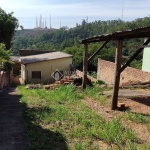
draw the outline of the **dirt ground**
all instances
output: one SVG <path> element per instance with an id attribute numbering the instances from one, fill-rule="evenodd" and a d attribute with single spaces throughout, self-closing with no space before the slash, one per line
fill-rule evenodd
<path id="1" fill-rule="evenodd" d="M 129 106 L 131 112 L 136 113 L 138 112 L 139 113 L 143 115 L 150 116 L 150 92 L 147 90 L 123 90 L 120 92 L 120 96 L 118 98 L 118 103 L 125 103 L 126 106 Z M 90 98 L 87 98 L 82 101 L 87 105 L 87 106 L 96 111 L 97 111 L 97 113 L 103 116 L 104 116 L 105 120 L 109 121 L 111 120 L 118 115 L 124 115 L 125 112 L 111 110 L 111 108 L 107 106 L 103 106 L 97 101 Z M 128 127 L 132 129 L 133 129 L 139 138 L 150 144 L 150 131 L 147 127 L 146 125 L 140 123 L 136 123 L 127 119 L 125 119 L 124 121 L 123 119 L 123 124 Z M 112 97 L 110 97 L 110 93 L 113 91 L 106 92 L 108 93 L 106 94 L 109 95 L 110 103 Z"/>
<path id="2" fill-rule="evenodd" d="M 138 112 L 144 114 L 150 114 L 150 91 L 146 89 L 135 90 L 125 89 L 120 89 L 119 92 L 118 102 L 125 103 L 126 106 L 130 106 L 128 107 L 130 108 L 132 112 Z M 112 91 L 106 91 L 108 92 L 105 92 L 103 93 L 109 96 L 112 96 Z"/>

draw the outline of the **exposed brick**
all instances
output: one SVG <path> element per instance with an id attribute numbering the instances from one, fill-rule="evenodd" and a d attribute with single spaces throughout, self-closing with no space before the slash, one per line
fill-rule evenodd
<path id="1" fill-rule="evenodd" d="M 121 74 L 120 79 L 120 85 L 121 85 L 131 82 L 149 82 L 150 80 L 150 73 L 137 69 L 131 67 L 127 67 Z M 98 80 L 102 80 L 110 84 L 113 84 L 114 82 L 115 67 L 115 63 L 108 61 L 100 59 L 98 59 L 98 68 L 97 73 L 98 71 L 97 78 Z"/>
<path id="2" fill-rule="evenodd" d="M 79 77 L 83 77 L 83 72 L 82 72 L 78 70 L 76 70 L 76 75 Z M 97 79 L 94 78 L 88 75 L 87 74 L 88 79 L 89 79 L 93 82 L 97 82 Z"/>

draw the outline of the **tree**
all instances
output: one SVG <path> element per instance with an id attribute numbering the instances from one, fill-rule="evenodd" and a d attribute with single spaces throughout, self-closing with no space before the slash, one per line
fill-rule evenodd
<path id="1" fill-rule="evenodd" d="M 7 50 L 9 50 L 11 46 L 12 43 L 11 42 L 16 29 L 19 27 L 19 23 L 17 19 L 13 16 L 13 12 L 7 14 L 5 11 L 0 8 L 0 43 L 4 43 L 6 47 Z"/>
<path id="2" fill-rule="evenodd" d="M 9 71 L 10 71 L 13 64 L 13 63 L 10 58 L 10 51 L 6 50 L 8 51 L 5 50 L 5 45 L 2 43 L 0 43 L 0 70 Z"/>

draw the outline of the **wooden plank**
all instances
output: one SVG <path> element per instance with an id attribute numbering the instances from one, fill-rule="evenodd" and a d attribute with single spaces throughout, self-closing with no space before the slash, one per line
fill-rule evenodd
<path id="1" fill-rule="evenodd" d="M 135 59 L 137 55 L 143 51 L 144 47 L 140 48 L 132 55 L 134 56 L 130 56 L 132 57 L 123 65 L 119 71 L 121 73 L 131 62 Z M 143 46 L 149 44 L 150 40 L 150 38 L 148 38 L 148 39 L 143 45 Z"/>
<path id="2" fill-rule="evenodd" d="M 115 64 L 116 66 L 115 71 L 114 84 L 113 91 L 112 106 L 112 110 L 116 110 L 117 108 L 118 99 L 119 85 L 120 79 L 120 75 L 119 71 L 121 67 L 122 55 L 122 48 L 123 42 L 122 40 L 118 40 L 117 43 L 116 53 L 115 60 Z"/>
<path id="3" fill-rule="evenodd" d="M 87 78 L 88 64 L 88 44 L 84 44 L 84 51 L 83 64 L 83 77 L 82 84 L 82 88 L 85 89 L 87 84 Z"/>
<path id="4" fill-rule="evenodd" d="M 88 63 L 89 62 L 94 58 L 97 53 L 101 51 L 101 49 L 111 40 L 106 40 L 108 41 L 105 41 L 101 47 L 88 59 Z"/>

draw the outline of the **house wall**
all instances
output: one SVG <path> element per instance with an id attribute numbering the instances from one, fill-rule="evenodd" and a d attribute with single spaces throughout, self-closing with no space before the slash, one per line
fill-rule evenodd
<path id="1" fill-rule="evenodd" d="M 64 71 L 62 72 L 66 73 L 70 71 L 70 69 L 69 65 L 72 64 L 72 57 L 66 57 L 68 58 L 54 59 L 56 60 L 43 61 L 29 64 L 23 65 L 21 65 L 21 73 L 22 71 L 21 75 L 24 82 L 25 83 L 41 83 L 45 84 L 52 83 L 55 81 L 52 77 L 51 75 L 57 68 L 60 71 Z M 36 79 L 32 78 L 32 71 L 41 71 L 41 79 Z"/>
<path id="2" fill-rule="evenodd" d="M 146 48 L 144 48 L 143 59 L 142 66 L 142 70 L 145 71 L 150 72 L 150 47 Z"/>
<path id="3" fill-rule="evenodd" d="M 150 80 L 150 73 L 137 69 L 131 67 L 127 67 L 121 74 L 120 81 L 120 85 L 126 84 L 127 83 L 140 81 L 141 82 L 149 82 Z M 100 59 L 98 59 L 97 79 L 100 80 L 102 80 L 106 82 L 106 83 L 113 84 L 114 82 L 115 67 L 115 63 L 107 61 Z"/>

